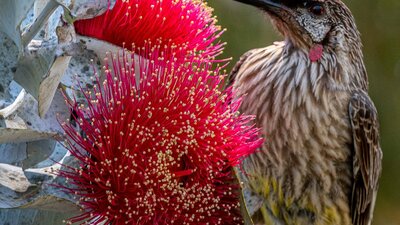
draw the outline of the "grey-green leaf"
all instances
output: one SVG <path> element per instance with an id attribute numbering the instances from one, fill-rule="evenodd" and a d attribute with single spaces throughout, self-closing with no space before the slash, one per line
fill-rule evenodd
<path id="1" fill-rule="evenodd" d="M 41 140 L 32 142 L 28 142 L 26 148 L 26 158 L 22 163 L 22 169 L 32 168 L 32 167 L 48 158 L 52 153 L 56 145 L 56 141 L 53 139 L 43 139 L 45 140 Z"/>
<path id="2" fill-rule="evenodd" d="M 30 94 L 36 99 L 40 98 L 39 97 L 39 87 L 41 82 L 45 78 L 54 62 L 56 58 L 55 55 L 56 47 L 50 45 L 46 48 L 42 47 L 43 45 L 42 41 L 37 41 L 30 44 L 32 45 L 28 52 L 21 57 L 20 58 L 18 63 L 16 72 L 14 75 L 14 80 L 18 83 Z"/>
<path id="3" fill-rule="evenodd" d="M 76 0 L 72 2 L 71 13 L 78 19 L 89 19 L 100 15 L 104 13 L 108 8 L 112 8 L 117 0 Z"/>
<path id="4" fill-rule="evenodd" d="M 44 210 L 48 210 L 66 212 L 78 210 L 78 207 L 73 202 L 72 196 L 64 192 L 60 192 L 58 188 L 56 193 L 53 185 L 60 185 L 61 180 L 55 175 L 52 169 L 57 170 L 62 166 L 56 164 L 55 166 L 49 168 L 33 169 L 26 170 L 24 174 L 23 168 L 0 163 L 0 208 L 35 208 Z"/>
<path id="5" fill-rule="evenodd" d="M 39 49 L 33 51 L 22 56 L 19 61 L 17 66 L 17 70 L 14 76 L 15 81 L 19 83 L 22 87 L 36 99 L 38 100 L 38 111 L 40 116 L 44 117 L 52 102 L 57 88 L 63 75 L 67 68 L 71 59 L 71 56 L 65 56 L 55 57 L 56 47 L 40 48 L 41 43 L 38 43 Z"/>
<path id="6" fill-rule="evenodd" d="M 0 144 L 0 163 L 4 163 L 12 165 L 20 165 L 22 161 L 26 159 L 26 143 L 8 143 L 6 144 Z"/>
<path id="7" fill-rule="evenodd" d="M 40 224 L 41 225 L 55 225 L 64 224 L 63 221 L 71 217 L 75 216 L 79 213 L 67 212 L 59 212 L 47 211 L 35 209 L 2 209 L 0 212 L 0 219 L 4 224 L 13 225 L 36 225 Z"/>
<path id="8" fill-rule="evenodd" d="M 32 6 L 35 0 L 2 0 L 0 10 L 0 30 L 8 35 L 15 43 L 19 49 L 22 49 L 21 38 L 20 25 L 23 19 L 26 17 L 27 13 Z"/>
<path id="9" fill-rule="evenodd" d="M 65 121 L 69 115 L 69 111 L 66 105 L 63 97 L 60 92 L 56 92 L 53 103 L 50 108 L 50 113 L 42 118 L 38 115 L 37 111 L 38 103 L 31 95 L 25 95 L 23 102 L 18 109 L 14 111 L 11 115 L 4 119 L 3 123 L 0 127 L 0 143 L 14 143 L 35 141 L 45 139 L 60 139 L 61 137 L 62 130 L 58 120 Z"/>
<path id="10" fill-rule="evenodd" d="M 5 128 L 0 128 L 0 144 L 5 143 L 18 143 L 23 142 L 34 141 L 49 138 L 55 138 L 59 137 L 57 133 L 53 132 L 43 132 L 30 129 L 25 129 Z"/>
<path id="11" fill-rule="evenodd" d="M 49 18 L 54 12 L 60 4 L 57 1 L 53 0 L 49 0 L 41 12 L 37 17 L 33 23 L 28 27 L 22 35 L 21 40 L 23 48 L 24 47 L 28 45 L 28 43 L 32 40 Z"/>
<path id="12" fill-rule="evenodd" d="M 39 105 L 39 114 L 42 118 L 49 109 L 52 102 L 58 86 L 61 80 L 61 78 L 66 70 L 72 57 L 70 56 L 63 56 L 57 58 L 53 64 L 48 72 L 48 74 L 42 81 L 39 86 L 38 107 Z"/>

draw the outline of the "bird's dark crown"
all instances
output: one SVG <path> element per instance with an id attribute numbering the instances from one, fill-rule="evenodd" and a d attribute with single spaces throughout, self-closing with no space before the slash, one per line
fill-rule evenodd
<path id="1" fill-rule="evenodd" d="M 361 44 L 358 31 L 355 25 L 354 19 L 350 11 L 341 0 L 337 0 L 236 0 L 236 1 L 255 6 L 268 13 L 271 18 L 273 23 L 280 33 L 290 40 L 296 45 L 300 47 L 309 48 L 316 44 L 320 44 L 334 48 L 342 45 L 342 42 L 353 41 L 357 43 L 345 43 L 348 44 Z M 333 38 L 331 34 L 336 35 Z"/>
<path id="2" fill-rule="evenodd" d="M 309 5 L 318 3 L 322 3 L 326 0 L 234 0 L 236 1 L 251 5 L 258 7 L 267 9 L 271 7 L 284 8 L 292 8 L 305 7 Z"/>

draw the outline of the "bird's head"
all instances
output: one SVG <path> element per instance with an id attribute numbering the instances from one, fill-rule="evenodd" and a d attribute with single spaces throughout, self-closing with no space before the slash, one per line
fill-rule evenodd
<path id="1" fill-rule="evenodd" d="M 295 45 L 299 47 L 311 49 L 317 46 L 321 48 L 332 48 L 334 51 L 336 48 L 347 49 L 354 47 L 349 45 L 357 44 L 361 45 L 359 34 L 355 24 L 354 19 L 349 9 L 339 0 L 235 0 L 237 1 L 255 6 L 268 13 L 273 23 L 278 30 Z"/>

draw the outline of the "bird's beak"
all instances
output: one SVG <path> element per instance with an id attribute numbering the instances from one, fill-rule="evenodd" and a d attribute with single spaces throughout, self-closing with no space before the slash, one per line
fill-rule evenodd
<path id="1" fill-rule="evenodd" d="M 282 9 L 287 10 L 288 8 L 284 5 L 283 5 L 281 0 L 234 0 L 245 4 L 253 5 L 253 6 L 267 10 Z"/>

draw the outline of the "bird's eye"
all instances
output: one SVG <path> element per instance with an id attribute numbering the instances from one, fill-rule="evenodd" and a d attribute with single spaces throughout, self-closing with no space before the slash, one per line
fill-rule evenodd
<path id="1" fill-rule="evenodd" d="M 325 12 L 324 7 L 319 3 L 316 3 L 312 4 L 308 7 L 310 12 L 317 16 L 320 16 L 324 14 Z"/>

